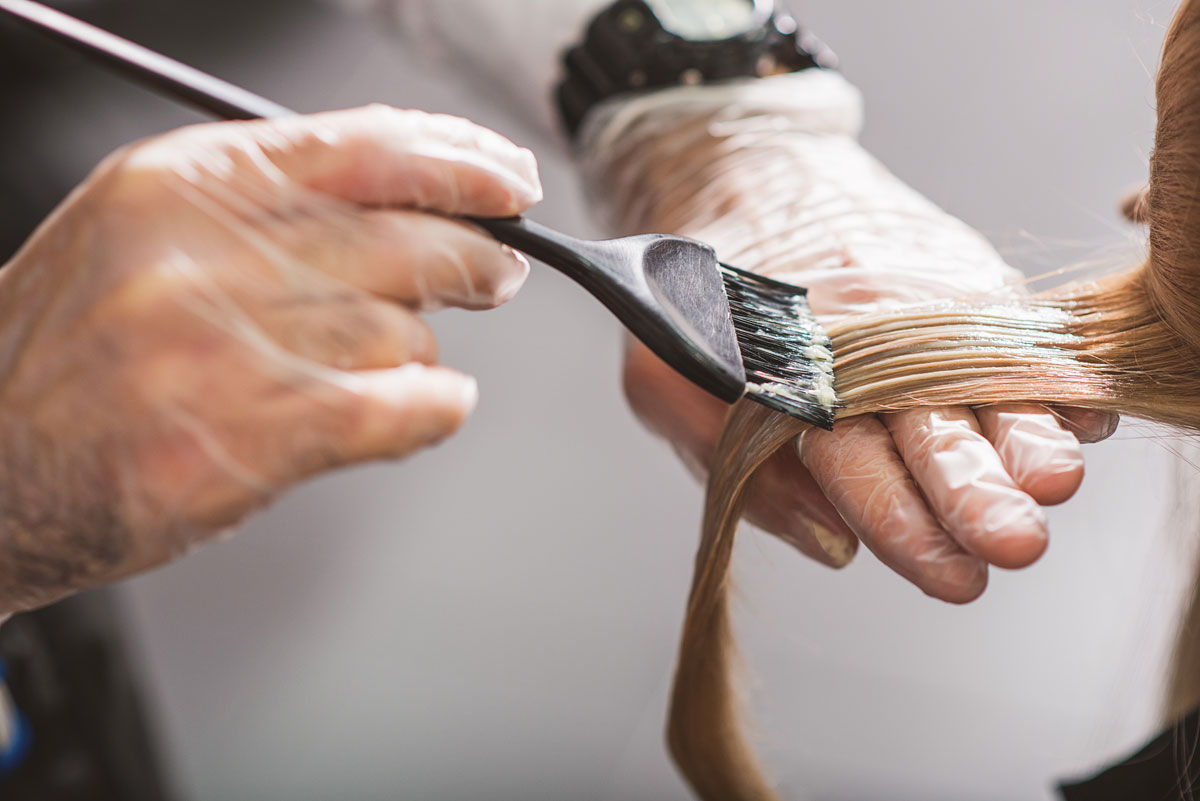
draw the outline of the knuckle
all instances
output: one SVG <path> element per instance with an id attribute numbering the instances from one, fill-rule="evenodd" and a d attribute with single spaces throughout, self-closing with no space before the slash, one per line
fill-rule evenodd
<path id="1" fill-rule="evenodd" d="M 114 183 L 124 197 L 149 201 L 179 200 L 183 186 L 192 186 L 229 192 L 231 187 L 239 191 L 255 188 L 263 180 L 262 165 L 273 149 L 280 147 L 281 137 L 269 135 L 273 130 L 271 123 L 259 122 L 227 122 L 192 125 L 134 143 L 114 154 L 111 164 Z M 156 214 L 161 212 L 158 206 L 152 206 Z"/>
<path id="2" fill-rule="evenodd" d="M 170 172 L 166 167 L 161 152 L 161 146 L 153 139 L 121 147 L 109 155 L 98 166 L 93 174 L 94 184 L 104 196 L 107 207 L 151 207 L 161 199 Z"/>
<path id="3" fill-rule="evenodd" d="M 348 442 L 362 426 L 362 414 L 358 403 L 340 403 L 336 413 L 323 415 L 291 428 L 284 434 L 280 447 L 281 465 L 289 465 L 288 472 L 308 474 L 321 472 L 343 464 L 344 443 Z"/>
<path id="4" fill-rule="evenodd" d="M 476 144 L 483 133 L 491 133 L 487 129 L 467 119 L 460 116 L 441 113 L 426 113 L 419 119 L 423 124 L 445 135 L 452 137 L 458 144 Z"/>
<path id="5" fill-rule="evenodd" d="M 237 162 L 241 138 L 230 135 L 230 131 L 239 130 L 237 122 L 188 126 L 159 136 L 148 138 L 123 146 L 106 157 L 97 168 L 95 173 L 113 201 L 161 213 L 161 203 L 170 197 L 174 186 L 186 182 L 196 183 L 202 176 L 215 174 L 228 177 Z"/>
<path id="6" fill-rule="evenodd" d="M 390 116 L 396 114 L 400 110 L 386 103 L 375 101 L 362 105 L 357 113 L 369 116 Z"/>
<path id="7" fill-rule="evenodd" d="M 143 402 L 156 403 L 187 394 L 191 390 L 220 383 L 225 373 L 211 365 L 219 352 L 227 369 L 235 369 L 228 347 L 230 334 L 198 314 L 185 297 L 190 291 L 173 272 L 160 269 L 136 270 L 117 281 L 92 310 L 91 349 L 104 355 L 114 367 L 111 372 L 120 387 Z"/>
<path id="8" fill-rule="evenodd" d="M 372 102 L 365 105 L 360 109 L 362 114 L 372 118 L 394 122 L 415 119 L 426 116 L 425 112 L 397 108 L 389 104 L 381 102 Z"/>
<path id="9" fill-rule="evenodd" d="M 355 292 L 343 296 L 323 298 L 320 302 L 326 307 L 324 313 L 319 315 L 306 314 L 303 309 L 289 317 L 298 317 L 302 322 L 286 322 L 280 326 L 280 345 L 303 356 L 337 367 L 348 367 L 361 363 L 364 357 L 379 349 L 380 343 L 387 340 L 386 329 L 379 315 L 365 299 Z"/>
<path id="10" fill-rule="evenodd" d="M 134 267 L 126 274 L 115 279 L 110 289 L 96 307 L 96 316 L 102 320 L 146 320 L 148 326 L 157 317 L 178 313 L 181 290 L 179 279 L 172 271 L 151 267 L 139 269 Z"/>
<path id="11" fill-rule="evenodd" d="M 365 131 L 374 131 L 387 132 L 391 135 L 402 136 L 412 129 L 421 112 L 399 109 L 384 103 L 374 102 L 361 107 L 353 112 L 359 119 Z"/>
<path id="12" fill-rule="evenodd" d="M 368 138 L 380 137 L 389 140 L 389 146 L 404 150 L 412 147 L 417 139 L 429 135 L 428 130 L 435 127 L 431 121 L 437 116 L 420 110 L 398 108 L 384 103 L 374 102 L 361 107 L 353 113 L 360 118 L 362 130 Z"/>

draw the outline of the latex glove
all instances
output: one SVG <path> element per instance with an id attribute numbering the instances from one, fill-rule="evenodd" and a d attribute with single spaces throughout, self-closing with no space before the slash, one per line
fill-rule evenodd
<path id="1" fill-rule="evenodd" d="M 857 95 L 836 73 L 812 72 L 711 89 L 679 90 L 641 100 L 642 108 L 619 107 L 593 131 L 590 169 L 613 203 L 636 209 L 622 228 L 667 227 L 712 243 L 724 261 L 810 288 L 810 303 L 820 315 L 840 314 L 943 297 L 1013 295 L 1021 278 L 980 236 L 905 186 L 857 145 Z M 796 449 L 778 452 L 752 480 L 745 515 L 827 565 L 848 563 L 859 539 L 889 566 L 933 597 L 967 603 L 984 591 L 989 564 L 1012 569 L 1033 563 L 1045 550 L 1049 535 L 1040 505 L 1063 502 L 1077 490 L 1085 471 L 1079 442 L 1103 439 L 1115 429 L 1116 417 L 1082 410 L 1052 410 L 1030 405 L 921 410 L 840 420 L 832 433 L 814 429 L 799 437 Z M 681 379 L 640 345 L 630 344 L 624 384 L 633 408 L 650 429 L 668 439 L 695 473 L 707 472 L 727 407 Z"/>
<path id="2" fill-rule="evenodd" d="M 475 380 L 437 364 L 436 340 L 416 312 L 448 305 L 479 309 L 496 306 L 517 291 L 529 269 L 523 258 L 464 224 L 421 211 L 488 216 L 518 215 L 541 197 L 534 157 L 498 135 L 457 118 L 377 107 L 279 120 L 193 126 L 126 148 L 107 159 L 40 228 L 0 274 L 0 612 L 25 608 L 155 565 L 229 526 L 303 478 L 340 466 L 412 453 L 457 430 L 476 402 Z"/>

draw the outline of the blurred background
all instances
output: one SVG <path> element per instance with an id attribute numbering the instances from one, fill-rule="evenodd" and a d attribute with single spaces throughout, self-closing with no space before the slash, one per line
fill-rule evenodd
<path id="1" fill-rule="evenodd" d="M 665 706 L 700 517 L 701 491 L 668 450 L 640 429 L 620 395 L 621 333 L 601 307 L 556 273 L 537 266 L 523 293 L 495 313 L 444 312 L 433 318 L 446 362 L 479 376 L 482 402 L 461 435 L 417 459 L 345 472 L 290 493 L 231 538 L 120 588 L 119 599 L 158 732 L 183 799 L 492 799 L 687 799 L 661 742 Z M 995 571 L 984 598 L 962 609 L 927 599 L 864 552 L 842 573 L 827 571 L 762 533 L 743 537 L 736 559 L 741 633 L 763 753 L 789 798 L 823 800 L 1051 799 L 1053 783 L 1113 760 L 1157 730 L 1161 689 L 1182 591 L 1189 578 L 1195 517 L 1176 500 L 1197 472 L 1161 432 L 1126 422 L 1113 441 L 1089 448 L 1088 480 L 1074 500 L 1050 513 L 1053 540 L 1045 559 L 1019 574 Z M 1122 192 L 1144 180 L 1154 124 L 1152 74 L 1174 3 L 1167 0 L 794 0 L 796 16 L 832 46 L 867 100 L 866 145 L 903 178 L 990 237 L 1014 264 L 1032 275 L 1073 263 L 1108 269 L 1137 260 L 1143 240 L 1115 211 Z M 548 199 L 532 216 L 569 232 L 599 233 L 563 145 L 446 65 L 415 56 L 377 22 L 304 0 L 116 0 L 57 4 L 302 111 L 379 101 L 469 116 L 537 150 Z M 0 136 L 0 243 L 6 256 L 42 215 L 107 152 L 126 141 L 201 119 L 4 26 L 0 31 L 5 106 Z"/>

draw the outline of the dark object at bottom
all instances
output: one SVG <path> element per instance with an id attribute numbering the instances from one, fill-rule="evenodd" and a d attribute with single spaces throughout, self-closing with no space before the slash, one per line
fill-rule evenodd
<path id="1" fill-rule="evenodd" d="M 1195 710 L 1177 722 L 1136 753 L 1114 766 L 1087 780 L 1062 784 L 1059 788 L 1064 801 L 1189 801 L 1200 795 L 1200 710 Z"/>
<path id="2" fill-rule="evenodd" d="M 85 594 L 37 611 L 16 616 L 0 627 L 0 656 L 8 664 L 7 684 L 15 703 L 29 722 L 32 743 L 26 756 L 11 774 L 0 780 L 0 797 L 6 801 L 167 801 L 171 799 L 137 692 L 138 680 L 123 647 L 116 604 L 108 591 Z"/>

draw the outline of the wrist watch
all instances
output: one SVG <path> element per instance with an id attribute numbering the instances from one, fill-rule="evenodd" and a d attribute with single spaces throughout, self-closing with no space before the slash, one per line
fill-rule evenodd
<path id="1" fill-rule="evenodd" d="M 826 46 L 799 28 L 795 20 L 772 0 L 618 0 L 603 10 L 589 23 L 581 43 L 569 49 L 564 56 L 565 75 L 556 92 L 561 120 L 573 139 L 590 109 L 612 96 L 682 85 L 698 85 L 738 78 L 759 77 L 814 68 L 834 68 L 837 59 Z"/>

